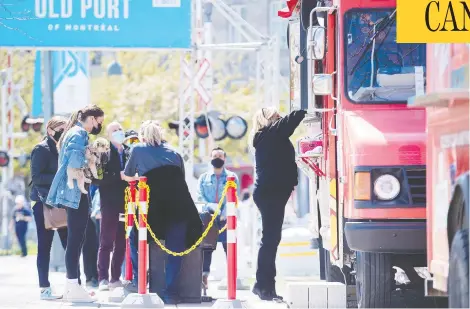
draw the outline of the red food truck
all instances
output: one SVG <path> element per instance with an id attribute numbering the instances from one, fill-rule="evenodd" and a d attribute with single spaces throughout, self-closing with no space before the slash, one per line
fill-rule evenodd
<path id="1" fill-rule="evenodd" d="M 425 95 L 418 96 L 409 102 L 410 107 L 426 107 L 427 113 L 427 213 L 427 257 L 428 269 L 432 277 L 426 280 L 426 295 L 448 295 L 450 308 L 469 308 L 469 206 L 470 199 L 469 162 L 470 133 L 469 126 L 470 58 L 470 44 L 427 44 L 427 90 Z"/>
<path id="2" fill-rule="evenodd" d="M 309 135 L 298 141 L 297 164 L 310 178 L 310 209 L 313 216 L 312 231 L 317 237 L 312 241 L 321 251 L 321 267 L 324 271 L 326 280 L 355 284 L 358 306 L 364 308 L 390 307 L 395 284 L 395 266 L 404 270 L 412 284 L 423 289 L 424 281 L 416 272 L 415 267 L 426 267 L 426 108 L 408 109 L 408 98 L 425 94 L 426 44 L 396 44 L 396 0 L 338 0 L 332 1 L 288 0 L 286 9 L 279 12 L 279 16 L 289 19 L 289 42 L 291 70 L 291 109 L 305 109 L 309 112 L 304 123 L 309 127 Z M 307 91 L 302 91 L 302 84 L 306 81 Z M 300 43 L 306 39 L 305 47 Z M 303 98 L 307 97 L 307 107 Z M 307 32 L 300 31 L 302 26 Z"/>

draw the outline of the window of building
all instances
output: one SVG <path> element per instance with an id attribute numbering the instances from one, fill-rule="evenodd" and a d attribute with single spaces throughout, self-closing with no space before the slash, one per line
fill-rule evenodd
<path id="1" fill-rule="evenodd" d="M 288 19 L 280 18 L 278 15 L 278 11 L 282 9 L 286 6 L 286 1 L 276 1 L 278 0 L 270 2 L 269 19 L 269 27 L 271 36 L 276 36 L 279 41 L 280 48 L 285 49 L 287 48 L 287 35 Z"/>
<path id="2" fill-rule="evenodd" d="M 228 34 L 229 42 L 234 43 L 244 42 L 245 40 L 244 38 L 238 30 L 229 22 Z M 231 5 L 231 8 L 237 13 L 244 19 L 247 20 L 247 9 L 245 5 Z"/>

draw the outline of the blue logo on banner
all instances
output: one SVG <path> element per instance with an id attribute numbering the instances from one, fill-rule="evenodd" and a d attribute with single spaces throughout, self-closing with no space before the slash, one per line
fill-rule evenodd
<path id="1" fill-rule="evenodd" d="M 124 49 L 141 48 L 156 49 L 160 48 L 187 49 L 191 47 L 191 0 L 34 0 L 20 1 L 6 0 L 1 2 L 4 9 L 0 9 L 0 19 L 3 23 L 0 27 L 0 46 L 4 47 L 45 48 L 53 49 L 62 48 L 70 49 L 75 48 L 98 49 L 103 48 L 113 48 Z"/>
<path id="2" fill-rule="evenodd" d="M 68 51 L 66 52 L 52 52 L 52 63 L 54 80 L 53 83 L 53 90 L 55 91 L 64 79 L 68 77 L 72 78 L 76 76 L 79 71 L 82 71 L 85 76 L 88 76 L 88 52 L 74 52 Z"/>

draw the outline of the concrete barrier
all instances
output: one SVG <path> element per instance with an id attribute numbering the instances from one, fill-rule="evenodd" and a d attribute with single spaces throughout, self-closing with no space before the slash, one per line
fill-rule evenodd
<path id="1" fill-rule="evenodd" d="M 286 300 L 290 308 L 347 308 L 347 294 L 346 285 L 339 283 L 330 283 L 323 281 L 318 281 L 316 282 L 296 282 L 288 283 L 286 289 Z"/>

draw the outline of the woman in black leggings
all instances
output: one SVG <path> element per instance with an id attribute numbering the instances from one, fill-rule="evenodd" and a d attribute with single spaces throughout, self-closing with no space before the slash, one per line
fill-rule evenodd
<path id="1" fill-rule="evenodd" d="M 255 150 L 256 172 L 256 179 L 253 197 L 262 217 L 262 238 L 258 256 L 258 265 L 256 275 L 256 283 L 252 291 L 263 300 L 283 299 L 276 292 L 275 285 L 276 267 L 275 263 L 277 251 L 281 238 L 286 204 L 294 188 L 298 183 L 298 177 L 297 166 L 295 162 L 295 150 L 289 139 L 305 116 L 306 111 L 295 111 L 282 118 L 276 108 L 263 108 L 256 113 L 254 120 L 252 146 Z"/>
<path id="2" fill-rule="evenodd" d="M 86 148 L 88 144 L 88 134 L 96 135 L 100 133 L 104 119 L 104 113 L 99 107 L 92 105 L 84 108 L 73 114 L 65 127 L 64 132 L 58 143 L 59 155 L 59 167 L 51 186 L 46 203 L 55 207 L 65 208 L 67 212 L 67 225 L 68 229 L 67 246 L 65 255 L 67 274 L 67 281 L 64 296 L 64 300 L 71 302 L 94 302 L 95 300 L 79 283 L 79 259 L 85 236 L 87 225 L 90 215 L 90 199 L 89 194 L 84 194 L 79 190 L 76 179 L 73 181 L 74 185 L 71 189 L 67 184 L 67 168 L 82 169 L 86 163 L 85 156 Z"/>
<path id="3" fill-rule="evenodd" d="M 31 154 L 31 164 L 32 186 L 30 198 L 33 203 L 33 213 L 35 219 L 38 243 L 37 266 L 40 290 L 40 298 L 43 300 L 50 300 L 60 298 L 60 295 L 53 295 L 50 285 L 49 278 L 49 271 L 50 255 L 54 234 L 54 230 L 46 230 L 44 221 L 43 204 L 47 196 L 58 167 L 58 153 L 56 145 L 62 134 L 66 124 L 67 120 L 61 117 L 53 117 L 46 125 L 47 136 L 38 144 L 34 148 Z M 65 250 L 67 242 L 67 228 L 62 228 L 57 230 L 63 247 Z"/>

